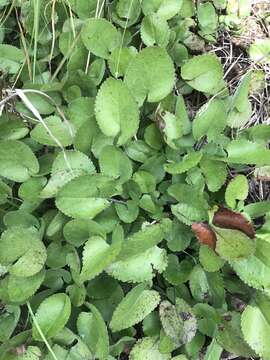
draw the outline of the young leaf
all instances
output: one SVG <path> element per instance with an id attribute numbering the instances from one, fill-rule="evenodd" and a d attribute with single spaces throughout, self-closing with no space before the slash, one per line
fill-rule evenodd
<path id="1" fill-rule="evenodd" d="M 166 51 L 164 49 L 156 47 L 150 47 L 144 49 L 133 58 L 127 70 L 125 77 L 125 82 L 128 87 L 141 107 L 145 99 L 150 103 L 159 101 L 166 97 L 170 93 L 173 88 L 175 78 L 174 67 L 173 63 Z"/>
<path id="2" fill-rule="evenodd" d="M 131 93 L 125 84 L 120 80 L 109 78 L 103 84 L 100 89 L 96 98 L 95 108 L 96 118 L 101 131 L 107 136 L 117 138 L 117 145 L 124 145 L 130 138 L 136 134 L 139 124 L 139 114 L 138 107 Z"/>
<path id="3" fill-rule="evenodd" d="M 219 227 L 227 229 L 233 229 L 241 231 L 251 238 L 255 238 L 255 231 L 253 226 L 251 222 L 247 219 L 240 213 L 235 212 L 228 209 L 222 208 L 221 208 L 216 212 L 215 213 L 213 219 L 213 224 Z"/>
<path id="4" fill-rule="evenodd" d="M 39 163 L 31 149 L 25 144 L 19 141 L 15 140 L 2 140 L 0 143 L 0 175 L 13 181 L 19 182 L 23 182 L 29 179 L 31 175 L 37 174 L 39 170 Z"/>
<path id="5" fill-rule="evenodd" d="M 141 284 L 132 289 L 125 297 L 120 303 L 114 312 L 109 326 L 113 332 L 119 331 L 130 327 L 138 323 L 144 319 L 147 315 L 153 311 L 160 301 L 159 293 L 153 290 L 149 290 L 145 289 L 145 285 Z"/>
<path id="6" fill-rule="evenodd" d="M 175 306 L 167 301 L 163 301 L 160 305 L 159 311 L 160 315 L 160 319 L 164 330 L 167 336 L 172 339 L 173 343 L 178 347 L 182 345 L 190 342 L 194 337 L 197 330 L 197 322 L 191 308 L 183 299 L 177 298 Z"/>
<path id="7" fill-rule="evenodd" d="M 99 174 L 96 175 L 86 175 L 80 176 L 72 180 L 61 188 L 57 195 L 56 202 L 58 209 L 68 216 L 80 219 L 92 219 L 111 204 L 106 199 L 115 193 L 115 185 L 113 181 L 106 177 Z"/>
<path id="8" fill-rule="evenodd" d="M 121 41 L 120 33 L 117 30 L 112 24 L 112 23 L 102 18 L 89 18 L 85 23 L 83 27 L 81 36 L 83 42 L 87 49 L 95 55 L 102 58 L 108 59 L 112 50 L 119 46 Z"/>
<path id="9" fill-rule="evenodd" d="M 46 339 L 52 338 L 60 332 L 64 327 L 68 320 L 70 316 L 71 310 L 71 305 L 69 297 L 63 293 L 58 293 L 53 295 L 52 295 L 44 300 L 42 302 L 39 306 L 35 315 L 36 322 L 38 323 L 39 327 Z M 38 341 L 43 341 L 38 330 L 34 324 L 32 331 L 33 338 Z"/>

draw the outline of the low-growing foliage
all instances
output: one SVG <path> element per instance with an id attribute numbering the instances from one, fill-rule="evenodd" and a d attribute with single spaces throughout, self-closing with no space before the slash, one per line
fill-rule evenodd
<path id="1" fill-rule="evenodd" d="M 217 0 L 202 1 L 184 0 L 30 0 L 0 0 L 0 63 L 2 96 L 0 110 L 0 360 L 111 360 L 115 359 L 156 360 L 221 359 L 223 351 L 242 357 L 270 359 L 269 333 L 270 329 L 270 202 L 256 201 L 250 195 L 250 180 L 254 175 L 269 180 L 270 152 L 268 145 L 270 131 L 265 124 L 257 124 L 247 129 L 252 113 L 251 95 L 253 86 L 252 67 L 238 79 L 238 85 L 233 91 L 224 72 L 222 60 L 208 48 L 216 41 L 221 26 L 231 27 L 251 12 L 245 1 Z M 269 40 L 254 41 L 249 51 L 251 58 L 261 64 L 269 62 Z"/>

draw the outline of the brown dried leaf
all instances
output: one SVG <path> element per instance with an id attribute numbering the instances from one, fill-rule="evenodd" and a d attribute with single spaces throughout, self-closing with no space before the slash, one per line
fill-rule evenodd
<path id="1" fill-rule="evenodd" d="M 248 237 L 253 238 L 255 237 L 255 231 L 253 226 L 252 223 L 241 214 L 225 208 L 220 208 L 214 215 L 213 220 L 213 224 L 221 228 L 239 230 L 246 234 Z"/>
<path id="2" fill-rule="evenodd" d="M 216 246 L 216 243 L 217 239 L 215 234 L 211 227 L 208 224 L 204 223 L 193 223 L 192 226 L 192 230 L 200 243 L 208 246 L 214 250 Z"/>

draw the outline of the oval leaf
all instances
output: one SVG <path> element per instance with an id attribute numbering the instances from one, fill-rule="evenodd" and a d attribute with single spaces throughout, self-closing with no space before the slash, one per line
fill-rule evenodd
<path id="1" fill-rule="evenodd" d="M 97 122 L 102 132 L 107 136 L 117 138 L 117 145 L 124 145 L 130 138 L 136 134 L 139 124 L 139 114 L 138 107 L 128 88 L 126 86 L 122 81 L 110 78 L 104 82 L 99 91 L 96 100 L 95 109 Z"/>
<path id="2" fill-rule="evenodd" d="M 48 339 L 56 335 L 63 329 L 69 318 L 71 313 L 71 305 L 69 297 L 63 293 L 57 293 L 43 300 L 39 306 L 35 315 L 36 322 L 38 323 L 40 329 L 45 337 Z M 43 341 L 38 330 L 34 324 L 32 332 L 33 338 L 38 341 Z"/>
<path id="3" fill-rule="evenodd" d="M 146 290 L 145 285 L 141 284 L 131 290 L 120 303 L 114 312 L 110 323 L 110 327 L 113 332 L 119 331 L 130 327 L 138 323 L 144 319 L 147 315 L 153 311 L 160 301 L 160 297 L 157 291 L 151 290 Z"/>

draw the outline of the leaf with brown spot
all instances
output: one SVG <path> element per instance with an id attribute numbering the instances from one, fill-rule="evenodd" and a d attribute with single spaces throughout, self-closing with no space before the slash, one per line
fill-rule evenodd
<path id="1" fill-rule="evenodd" d="M 239 230 L 246 234 L 248 237 L 253 238 L 255 237 L 255 231 L 253 226 L 252 223 L 241 214 L 225 208 L 220 208 L 214 215 L 213 220 L 213 224 L 221 228 Z"/>
<path id="2" fill-rule="evenodd" d="M 204 223 L 193 223 L 192 226 L 192 230 L 200 243 L 208 246 L 213 249 L 215 249 L 217 239 L 215 234 L 211 227 L 208 224 Z"/>

